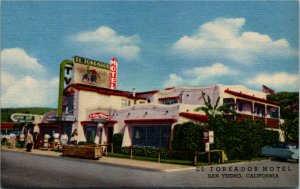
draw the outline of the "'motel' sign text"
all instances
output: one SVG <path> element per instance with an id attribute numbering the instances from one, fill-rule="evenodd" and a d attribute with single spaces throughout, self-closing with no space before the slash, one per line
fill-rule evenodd
<path id="1" fill-rule="evenodd" d="M 110 88 L 112 89 L 116 89 L 117 81 L 117 72 L 118 62 L 116 58 L 112 58 L 110 64 Z"/>

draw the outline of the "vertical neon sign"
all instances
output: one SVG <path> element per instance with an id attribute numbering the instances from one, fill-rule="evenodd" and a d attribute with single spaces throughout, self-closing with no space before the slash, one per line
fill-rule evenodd
<path id="1" fill-rule="evenodd" d="M 110 64 L 110 88 L 112 89 L 116 89 L 117 83 L 117 74 L 118 62 L 116 58 L 112 58 Z"/>

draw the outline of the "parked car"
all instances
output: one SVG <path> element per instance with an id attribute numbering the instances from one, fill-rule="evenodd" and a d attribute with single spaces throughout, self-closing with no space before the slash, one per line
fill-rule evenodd
<path id="1" fill-rule="evenodd" d="M 10 140 L 10 133 L 14 133 L 16 136 L 18 140 L 18 138 L 21 132 L 19 131 L 8 131 L 6 132 L 1 132 L 0 139 L 1 143 L 6 141 L 9 142 Z"/>
<path id="2" fill-rule="evenodd" d="M 299 157 L 299 150 L 297 145 L 292 143 L 286 142 L 282 143 L 280 143 L 274 144 L 270 146 L 266 146 L 261 149 L 261 155 L 266 157 L 282 159 L 287 160 L 296 160 L 298 163 Z"/>

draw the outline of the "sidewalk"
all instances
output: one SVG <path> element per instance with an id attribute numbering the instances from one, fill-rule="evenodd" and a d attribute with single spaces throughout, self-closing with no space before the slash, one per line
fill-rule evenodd
<path id="1" fill-rule="evenodd" d="M 91 161 L 93 163 L 97 163 L 115 166 L 125 167 L 130 168 L 146 170 L 152 171 L 169 172 L 175 171 L 192 170 L 196 170 L 196 167 L 192 166 L 180 165 L 164 163 L 160 163 L 147 161 L 135 160 L 119 158 L 109 157 L 104 156 L 98 160 L 88 160 L 86 161 Z M 42 150 L 34 149 L 33 148 L 31 152 L 26 152 L 25 149 L 20 149 L 18 148 L 12 149 L 5 146 L 1 146 L 1 150 L 18 152 L 39 155 L 55 157 L 59 158 L 70 158 L 75 159 L 71 157 L 62 157 L 62 153 L 53 151 L 46 151 Z"/>

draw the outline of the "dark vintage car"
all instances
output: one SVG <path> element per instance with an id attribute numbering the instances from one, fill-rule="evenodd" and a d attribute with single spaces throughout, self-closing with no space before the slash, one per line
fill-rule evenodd
<path id="1" fill-rule="evenodd" d="M 280 143 L 274 144 L 270 146 L 266 146 L 261 149 L 261 155 L 265 157 L 276 158 L 286 160 L 294 160 L 298 161 L 299 159 L 299 150 L 297 145 L 292 143 L 286 142 L 282 143 Z"/>

